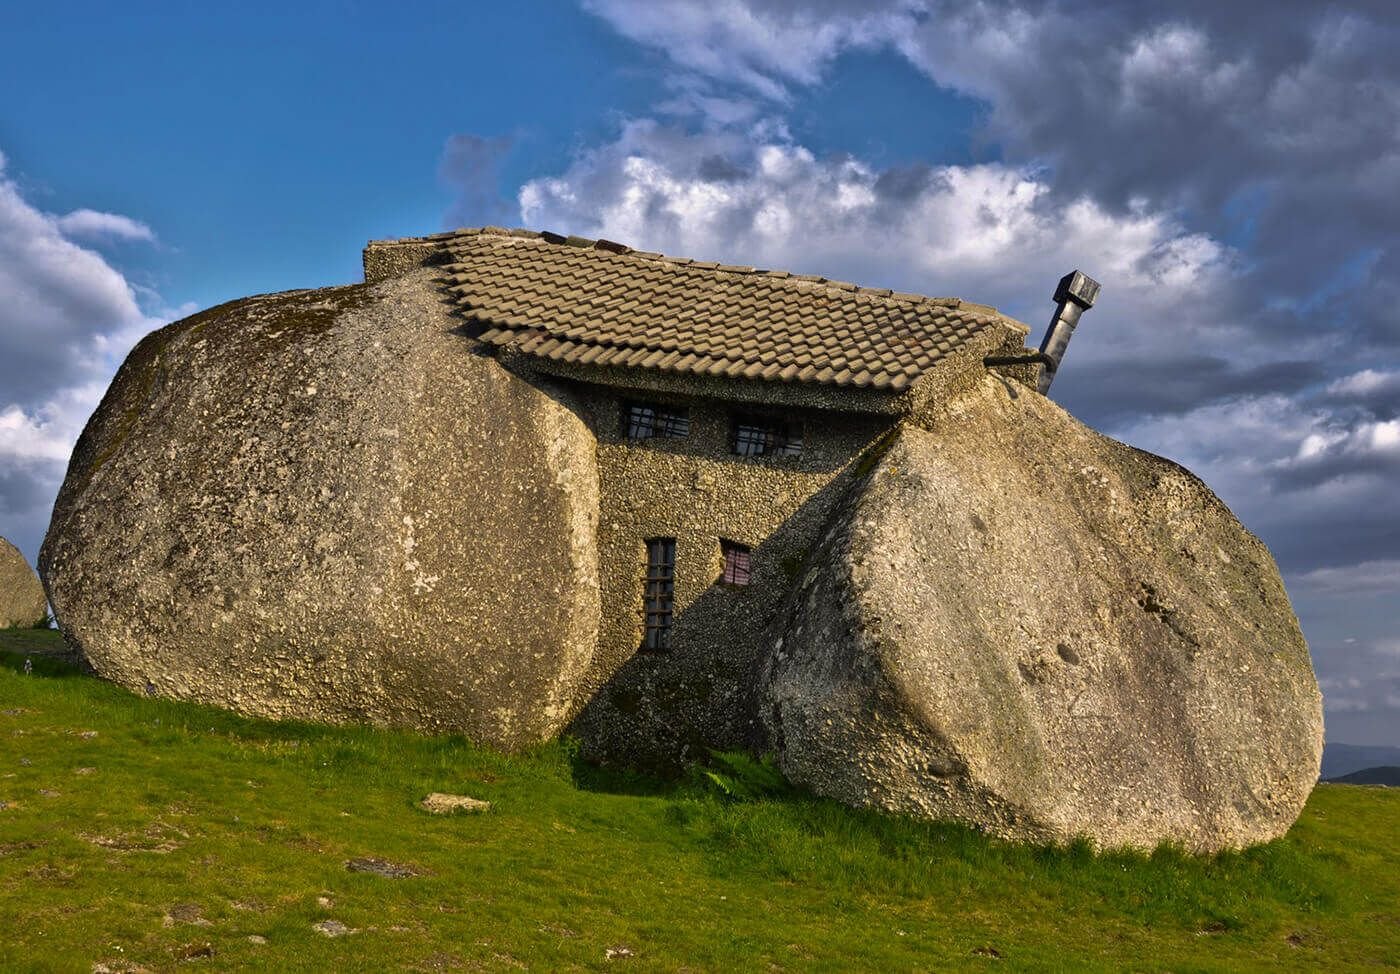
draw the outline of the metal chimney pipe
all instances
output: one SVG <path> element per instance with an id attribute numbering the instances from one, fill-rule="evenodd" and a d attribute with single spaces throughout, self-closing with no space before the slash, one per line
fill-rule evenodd
<path id="1" fill-rule="evenodd" d="M 1061 363 L 1065 351 L 1082 312 L 1092 307 L 1100 291 L 1100 284 L 1076 269 L 1059 280 L 1053 299 L 1057 304 L 1055 316 L 1046 332 L 1040 347 L 1040 353 L 1045 356 L 1038 381 L 1038 391 L 1042 394 L 1047 394 Z"/>

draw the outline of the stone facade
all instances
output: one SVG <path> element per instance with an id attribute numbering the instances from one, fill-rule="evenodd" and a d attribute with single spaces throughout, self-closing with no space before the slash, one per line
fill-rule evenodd
<path id="1" fill-rule="evenodd" d="M 786 409 L 767 412 L 803 429 L 803 447 L 799 457 L 745 458 L 732 452 L 731 422 L 739 406 L 718 400 L 654 396 L 618 388 L 594 385 L 578 393 L 598 442 L 600 490 L 599 547 L 602 617 L 597 656 L 587 679 L 589 704 L 571 726 L 591 758 L 668 768 L 709 748 L 740 748 L 749 745 L 757 731 L 751 693 L 770 625 L 832 509 L 851 482 L 850 470 L 894 423 L 893 417 Z M 676 539 L 674 630 L 667 651 L 640 652 L 647 539 Z M 689 410 L 690 430 L 685 438 L 629 441 L 623 436 L 621 406 L 630 399 L 673 404 Z M 723 541 L 751 548 L 752 579 L 746 587 L 721 583 Z"/>

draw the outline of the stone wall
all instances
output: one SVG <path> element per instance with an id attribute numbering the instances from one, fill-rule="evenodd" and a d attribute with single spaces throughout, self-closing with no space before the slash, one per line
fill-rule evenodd
<path id="1" fill-rule="evenodd" d="M 586 681 L 592 700 L 571 727 L 592 759 L 635 765 L 668 767 L 706 747 L 732 748 L 747 745 L 755 730 L 750 690 L 769 624 L 786 596 L 822 526 L 850 481 L 849 468 L 892 424 L 892 418 L 790 409 L 780 415 L 803 422 L 804 442 L 801 458 L 741 458 L 730 453 L 731 404 L 706 399 L 670 400 L 688 406 L 691 428 L 687 438 L 627 442 L 622 436 L 621 404 L 630 393 L 596 386 L 579 395 L 598 441 L 600 489 L 599 551 L 602 621 L 596 661 Z M 677 538 L 674 626 L 669 650 L 638 652 L 643 633 L 642 600 L 647 538 Z M 749 587 L 720 585 L 723 539 L 751 547 L 753 574 Z"/>

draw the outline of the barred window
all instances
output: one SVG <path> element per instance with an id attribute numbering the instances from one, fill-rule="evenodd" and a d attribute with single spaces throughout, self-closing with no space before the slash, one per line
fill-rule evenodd
<path id="1" fill-rule="evenodd" d="M 638 440 L 657 438 L 685 438 L 689 432 L 689 411 L 682 407 L 666 406 L 645 402 L 624 402 L 622 414 L 622 432 L 627 439 Z"/>
<path id="2" fill-rule="evenodd" d="M 669 648 L 673 609 L 676 541 L 673 537 L 646 540 L 647 564 L 644 586 L 644 632 L 641 648 L 645 650 L 663 650 Z"/>
<path id="3" fill-rule="evenodd" d="M 800 425 L 772 418 L 747 414 L 737 414 L 733 421 L 731 441 L 732 453 L 747 457 L 796 457 L 802 454 L 802 433 Z"/>
<path id="4" fill-rule="evenodd" d="M 728 585 L 749 586 L 751 579 L 751 548 L 731 541 L 721 541 L 724 567 L 721 581 Z"/>

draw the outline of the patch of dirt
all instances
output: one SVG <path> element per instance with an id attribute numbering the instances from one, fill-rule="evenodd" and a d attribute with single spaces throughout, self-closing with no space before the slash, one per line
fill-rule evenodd
<path id="1" fill-rule="evenodd" d="M 215 952 L 211 942 L 198 942 L 183 945 L 175 950 L 175 956 L 182 961 L 192 961 L 212 958 Z"/>
<path id="2" fill-rule="evenodd" d="M 539 927 L 539 932 L 552 934 L 563 939 L 569 939 L 576 938 L 581 935 L 577 932 L 561 924 L 546 924 Z"/>
<path id="3" fill-rule="evenodd" d="M 168 928 L 180 924 L 188 924 L 200 926 L 212 926 L 211 922 L 202 915 L 202 907 L 198 904 L 187 904 L 177 904 L 169 908 L 163 919 L 163 926 Z"/>
<path id="4" fill-rule="evenodd" d="M 312 926 L 314 930 L 329 938 L 334 938 L 359 933 L 357 929 L 349 927 L 337 920 L 328 919 L 320 921 Z"/>
<path id="5" fill-rule="evenodd" d="M 423 875 L 420 869 L 411 865 L 397 863 L 378 857 L 357 857 L 345 861 L 344 865 L 347 870 L 351 872 L 369 873 L 387 878 L 396 879 L 413 877 Z"/>
<path id="6" fill-rule="evenodd" d="M 989 946 L 980 946 L 973 949 L 971 953 L 975 956 L 998 960 L 1002 958 L 1002 954 L 996 948 Z"/>
<path id="7" fill-rule="evenodd" d="M 152 824 L 140 833 L 120 832 L 110 835 L 87 833 L 78 833 L 79 837 L 99 847 L 120 852 L 145 852 L 161 854 L 167 854 L 181 848 L 186 840 L 190 838 L 189 833 L 158 822 Z"/>

